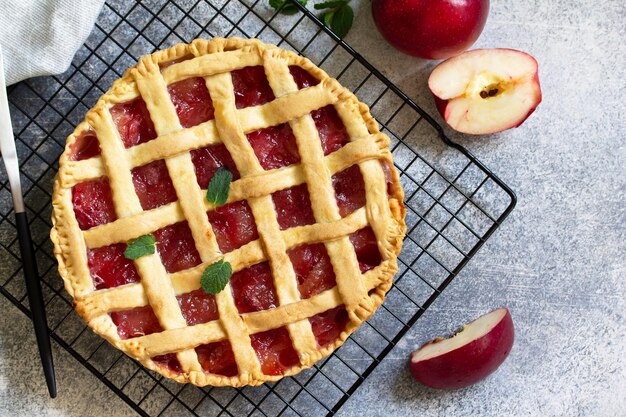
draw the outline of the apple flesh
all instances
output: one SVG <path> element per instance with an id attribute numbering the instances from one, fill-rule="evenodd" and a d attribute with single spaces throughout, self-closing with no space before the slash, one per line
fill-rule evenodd
<path id="1" fill-rule="evenodd" d="M 438 338 L 421 347 L 412 354 L 410 362 L 410 367 L 412 374 L 417 381 L 432 388 L 443 389 L 457 389 L 471 385 L 483 379 L 492 373 L 501 365 L 508 355 L 514 342 L 514 330 L 510 312 L 505 308 L 501 308 L 482 316 L 464 326 L 463 330 L 452 337 L 447 339 Z"/>
<path id="2" fill-rule="evenodd" d="M 376 25 L 379 31 L 388 42 L 397 49 L 410 55 L 425 59 L 445 59 L 460 53 L 470 47 L 477 40 L 483 29 L 487 19 L 489 8 L 489 0 L 372 0 L 372 14 Z"/>
<path id="3" fill-rule="evenodd" d="M 536 60 L 527 53 L 511 49 L 477 49 L 462 54 L 444 61 L 433 70 L 428 81 L 429 88 L 434 97 L 438 110 L 449 125 L 459 132 L 471 134 L 486 134 L 495 133 L 521 125 L 542 101 L 542 95 L 538 75 L 538 65 Z"/>

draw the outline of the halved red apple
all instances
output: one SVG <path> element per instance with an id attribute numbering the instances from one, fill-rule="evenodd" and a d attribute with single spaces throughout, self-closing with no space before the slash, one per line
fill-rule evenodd
<path id="1" fill-rule="evenodd" d="M 447 339 L 438 338 L 430 342 L 413 352 L 410 362 L 411 371 L 415 379 L 425 385 L 439 389 L 457 389 L 471 385 L 483 379 L 492 373 L 504 362 L 510 351 L 514 341 L 514 330 L 510 312 L 505 308 L 501 308 L 482 316 L 464 326 L 462 331 Z"/>
<path id="2" fill-rule="evenodd" d="M 512 49 L 477 49 L 460 54 L 441 63 L 432 72 L 428 81 L 429 88 L 434 96 L 438 110 L 449 125 L 459 132 L 471 134 L 486 134 L 495 133 L 521 125 L 540 103 L 542 98 L 538 75 L 538 63 L 531 55 Z"/>

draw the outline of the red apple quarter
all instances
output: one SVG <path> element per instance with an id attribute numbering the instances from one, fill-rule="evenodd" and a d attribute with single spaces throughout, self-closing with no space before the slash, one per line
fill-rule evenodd
<path id="1" fill-rule="evenodd" d="M 464 326 L 463 330 L 452 337 L 447 339 L 435 339 L 412 353 L 410 367 L 412 374 L 416 380 L 425 385 L 439 389 L 457 389 L 471 385 L 483 379 L 492 373 L 504 362 L 510 351 L 514 341 L 514 330 L 510 312 L 505 308 L 501 308 L 482 316 Z"/>
<path id="2" fill-rule="evenodd" d="M 481 33 L 487 19 L 489 8 L 489 0 L 372 0 L 372 14 L 376 25 L 379 31 L 390 44 L 402 52 L 424 59 L 445 59 L 455 55 L 469 48 L 477 39 Z"/>
<path id="3" fill-rule="evenodd" d="M 511 49 L 479 49 L 466 52 L 444 61 L 433 70 L 428 81 L 429 88 L 434 97 L 439 111 L 447 123 L 457 131 L 470 134 L 486 134 L 495 133 L 521 125 L 540 103 L 542 98 L 538 75 L 538 65 L 536 60 L 527 53 Z"/>

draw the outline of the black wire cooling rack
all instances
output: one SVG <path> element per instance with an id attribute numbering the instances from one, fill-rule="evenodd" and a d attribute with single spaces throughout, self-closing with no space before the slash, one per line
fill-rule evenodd
<path id="1" fill-rule="evenodd" d="M 464 148 L 450 141 L 436 122 L 355 51 L 328 31 L 313 14 L 305 10 L 294 16 L 278 15 L 264 0 L 108 1 L 105 5 L 87 42 L 77 53 L 69 70 L 59 76 L 32 79 L 9 88 L 10 107 L 22 171 L 26 202 L 43 283 L 49 323 L 53 339 L 142 416 L 217 415 L 331 415 L 336 412 L 453 279 L 513 209 L 516 201 L 514 192 Z M 142 55 L 199 37 L 253 36 L 305 55 L 359 96 L 392 139 L 394 157 L 406 195 L 408 233 L 399 260 L 400 269 L 382 307 L 332 355 L 299 375 L 253 388 L 203 388 L 177 384 L 142 367 L 91 332 L 73 311 L 71 299 L 63 290 L 49 240 L 52 185 L 65 139 L 103 92 Z M 7 176 L 3 166 L 0 170 L 0 292 L 29 316 Z"/>

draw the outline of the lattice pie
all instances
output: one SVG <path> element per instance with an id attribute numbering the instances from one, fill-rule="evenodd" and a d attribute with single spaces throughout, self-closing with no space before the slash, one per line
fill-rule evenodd
<path id="1" fill-rule="evenodd" d="M 66 289 L 74 298 L 76 309 L 94 331 L 145 366 L 175 380 L 200 385 L 255 385 L 297 373 L 335 350 L 381 304 L 397 267 L 396 260 L 405 230 L 403 196 L 386 138 L 365 106 L 353 94 L 306 59 L 258 40 L 229 39 L 196 40 L 145 56 L 105 93 L 68 139 L 55 184 L 52 239 Z M 216 262 L 228 263 L 233 271 L 225 288 L 214 295 L 205 291 L 200 277 Z M 207 188 L 219 167 L 227 168 L 233 179 L 223 206 L 208 201 Z M 148 234 L 157 242 L 155 252 L 133 259 L 126 255 L 127 245 Z"/>

